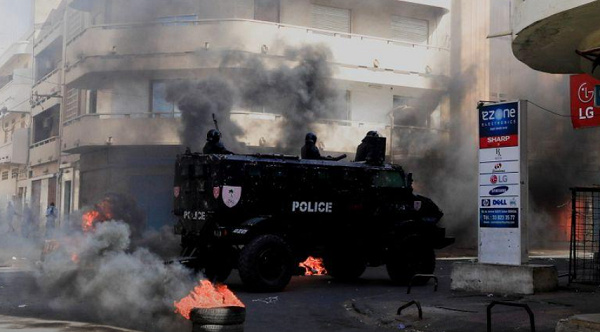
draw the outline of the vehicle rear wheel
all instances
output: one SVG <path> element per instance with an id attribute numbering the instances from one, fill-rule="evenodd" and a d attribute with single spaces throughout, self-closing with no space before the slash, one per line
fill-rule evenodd
<path id="1" fill-rule="evenodd" d="M 274 235 L 260 235 L 244 246 L 239 258 L 238 267 L 241 279 L 251 290 L 262 292 L 271 292 L 280 291 L 285 288 L 291 279 L 292 273 L 294 269 L 291 249 L 281 237 Z"/>
<path id="2" fill-rule="evenodd" d="M 412 277 L 416 274 L 432 274 L 435 269 L 435 254 L 434 249 L 423 245 L 416 239 L 404 243 L 404 244 L 392 250 L 390 254 L 386 265 L 389 276 L 393 282 L 403 285 L 408 285 Z M 414 284 L 425 284 L 429 279 L 415 279 Z"/>
<path id="3" fill-rule="evenodd" d="M 358 279 L 363 274 L 366 269 L 366 261 L 359 255 L 355 255 L 349 252 L 344 253 L 338 252 L 327 254 L 323 257 L 323 262 L 328 274 L 337 279 L 348 281 Z"/>

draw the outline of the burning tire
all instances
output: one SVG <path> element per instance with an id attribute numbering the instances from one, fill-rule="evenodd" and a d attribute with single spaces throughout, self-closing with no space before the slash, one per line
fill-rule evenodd
<path id="1" fill-rule="evenodd" d="M 421 238 L 413 237 L 405 242 L 396 249 L 391 250 L 386 267 L 391 280 L 396 283 L 403 285 L 407 285 L 415 274 L 430 274 L 434 271 L 436 262 L 434 249 L 423 245 Z M 421 280 L 416 279 L 414 284 L 423 284 L 427 282 L 427 279 Z"/>
<path id="2" fill-rule="evenodd" d="M 238 266 L 241 279 L 249 288 L 255 291 L 268 292 L 281 291 L 290 281 L 294 269 L 291 249 L 281 237 L 273 235 L 262 235 L 255 238 L 244 247 L 240 254 Z"/>
<path id="3" fill-rule="evenodd" d="M 243 324 L 231 325 L 214 325 L 210 324 L 206 325 L 200 325 L 194 324 L 193 327 L 192 332 L 243 332 L 244 328 Z"/>
<path id="4" fill-rule="evenodd" d="M 323 261 L 328 274 L 337 279 L 347 281 L 358 279 L 363 274 L 366 269 L 366 262 L 360 255 L 347 252 L 344 253 L 340 252 L 334 252 L 324 256 Z"/>
<path id="5" fill-rule="evenodd" d="M 237 325 L 245 323 L 246 310 L 244 307 L 230 306 L 231 307 L 213 308 L 194 308 L 191 312 L 190 317 L 193 323 L 199 325 Z"/>

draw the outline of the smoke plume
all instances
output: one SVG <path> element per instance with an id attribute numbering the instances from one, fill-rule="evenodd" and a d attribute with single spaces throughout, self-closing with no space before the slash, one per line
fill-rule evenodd
<path id="1" fill-rule="evenodd" d="M 223 141 L 230 145 L 236 144 L 231 150 L 239 152 L 245 148 L 237 139 L 245 132 L 229 118 L 233 107 L 252 110 L 259 109 L 267 113 L 282 114 L 283 118 L 280 129 L 281 134 L 275 143 L 278 152 L 297 153 L 304 142 L 304 135 L 313 129 L 314 124 L 318 119 L 331 118 L 339 111 L 336 104 L 337 94 L 332 79 L 332 70 L 327 61 L 330 55 L 327 49 L 321 46 L 307 46 L 299 48 L 286 48 L 280 65 L 274 68 L 268 67 L 264 57 L 233 52 L 224 53 L 221 68 L 237 68 L 234 74 L 224 74 L 197 81 L 181 81 L 170 85 L 167 98 L 177 104 L 182 113 L 182 127 L 180 132 L 182 143 L 199 151 L 207 131 L 213 127 L 212 114 L 219 119 L 219 128 L 223 135 Z"/>
<path id="2" fill-rule="evenodd" d="M 335 103 L 337 96 L 332 79 L 333 72 L 327 60 L 331 56 L 328 49 L 323 46 L 307 46 L 300 48 L 287 48 L 284 52 L 285 63 L 274 69 L 268 69 L 260 58 L 255 56 L 246 56 L 237 64 L 246 69 L 238 86 L 240 92 L 241 104 L 251 108 L 258 107 L 284 115 L 282 134 L 277 143 L 277 148 L 289 152 L 298 151 L 298 147 L 302 145 L 306 133 L 314 130 L 312 126 L 317 119 L 332 118 L 337 111 Z"/>
<path id="3" fill-rule="evenodd" d="M 198 81 L 181 81 L 170 85 L 167 92 L 167 99 L 177 104 L 182 114 L 180 133 L 181 140 L 183 145 L 197 151 L 201 151 L 208 130 L 216 127 L 213 120 L 213 114 L 217 121 L 225 142 L 237 142 L 236 137 L 242 133 L 241 129 L 229 119 L 235 98 L 234 94 L 235 92 L 231 85 L 226 79 L 219 77 L 210 77 L 206 79 Z M 240 148 L 239 144 L 232 149 Z"/>
<path id="4" fill-rule="evenodd" d="M 73 310 L 84 303 L 91 317 L 104 323 L 146 331 L 180 330 L 189 328 L 185 320 L 174 314 L 173 303 L 192 289 L 195 283 L 189 270 L 178 263 L 166 265 L 160 257 L 145 248 L 130 249 L 130 230 L 129 225 L 119 221 L 110 221 L 96 224 L 96 229 L 92 232 L 78 235 L 62 236 L 58 238 L 58 248 L 47 253 L 37 274 L 38 283 L 48 298 L 52 298 L 50 305 L 55 310 Z"/>

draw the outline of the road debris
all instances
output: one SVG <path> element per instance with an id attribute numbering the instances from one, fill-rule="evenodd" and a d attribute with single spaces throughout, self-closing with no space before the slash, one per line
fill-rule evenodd
<path id="1" fill-rule="evenodd" d="M 252 300 L 252 302 L 261 302 L 267 304 L 273 304 L 278 302 L 279 301 L 278 296 L 274 296 L 276 297 L 269 297 L 265 298 L 257 299 Z"/>

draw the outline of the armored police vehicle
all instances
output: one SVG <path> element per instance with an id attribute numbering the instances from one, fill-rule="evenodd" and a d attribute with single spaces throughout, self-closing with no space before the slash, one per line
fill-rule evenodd
<path id="1" fill-rule="evenodd" d="M 435 250 L 453 243 L 454 239 L 445 237 L 445 229 L 436 225 L 444 214 L 430 199 L 413 193 L 411 174 L 406 175 L 401 166 L 381 163 L 374 164 L 324 160 L 302 160 L 298 157 L 279 155 L 207 155 L 187 152 L 177 157 L 174 193 L 174 214 L 179 218 L 174 231 L 181 236 L 182 253 L 188 264 L 205 272 L 210 278 L 225 280 L 233 268 L 237 268 L 245 285 L 256 291 L 280 291 L 289 283 L 292 275 L 299 271 L 298 265 L 309 256 L 322 257 L 326 269 L 332 277 L 346 280 L 360 277 L 368 266 L 386 265 L 390 278 L 397 283 L 407 283 L 416 273 L 432 273 L 435 266 Z"/>

